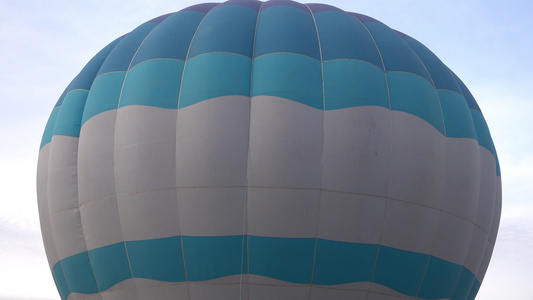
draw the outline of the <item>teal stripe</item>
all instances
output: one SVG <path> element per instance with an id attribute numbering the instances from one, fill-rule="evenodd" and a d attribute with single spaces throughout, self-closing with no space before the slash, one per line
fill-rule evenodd
<path id="1" fill-rule="evenodd" d="M 65 97 L 62 104 L 59 108 L 59 113 L 56 122 L 54 130 L 54 135 L 61 135 L 75 137 L 79 137 L 80 130 L 81 126 L 81 120 L 87 98 L 88 92 L 87 90 L 75 90 L 68 93 Z"/>
<path id="2" fill-rule="evenodd" d="M 257 96 L 264 95 L 280 97 L 293 100 L 306 105 L 319 109 L 323 108 L 322 78 L 321 62 L 303 55 L 287 53 L 277 53 L 259 57 L 254 59 L 253 72 L 253 77 L 252 96 Z"/>
<path id="3" fill-rule="evenodd" d="M 187 236 L 183 236 L 183 248 L 187 273 L 187 277 L 189 281 L 202 281 L 209 280 L 226 276 L 241 274 L 241 272 L 246 273 L 247 269 L 246 265 L 247 259 L 243 251 L 246 251 L 246 237 L 240 236 L 213 236 L 209 237 Z M 242 267 L 240 263 L 245 263 Z"/>
<path id="4" fill-rule="evenodd" d="M 395 72 L 388 72 L 387 75 L 390 95 L 391 109 L 408 113 L 422 118 L 433 126 L 444 135 L 444 125 L 440 106 L 436 91 L 430 82 L 421 77 L 411 73 Z"/>
<path id="5" fill-rule="evenodd" d="M 126 242 L 127 251 L 134 277 L 139 278 L 148 278 L 161 281 L 174 282 L 182 282 L 186 280 L 185 272 L 182 255 L 182 249 L 180 239 L 176 237 L 138 241 L 132 241 Z"/>
<path id="6" fill-rule="evenodd" d="M 289 282 L 301 284 L 307 284 L 311 283 L 311 279 L 313 266 L 313 260 L 315 248 L 315 238 L 279 238 L 271 237 L 249 236 L 249 273 L 268 277 Z"/>
<path id="7" fill-rule="evenodd" d="M 70 292 L 74 292 L 88 294 L 96 293 L 99 291 L 90 261 L 88 252 L 84 252 L 62 259 L 60 262 L 66 281 L 70 289 Z M 107 248 L 104 247 L 100 249 Z"/>
<path id="8" fill-rule="evenodd" d="M 456 287 L 455 288 L 454 293 L 451 299 L 452 300 L 461 300 L 468 299 L 468 295 L 469 296 L 472 289 L 477 281 L 473 273 L 465 269 L 463 269 L 463 270 L 460 277 Z"/>
<path id="9" fill-rule="evenodd" d="M 101 291 L 108 289 L 117 283 L 127 279 L 132 278 L 124 242 L 119 242 L 121 243 L 114 244 L 104 247 L 91 250 L 88 252 L 91 262 L 92 268 L 94 272 L 96 280 Z"/>
<path id="10" fill-rule="evenodd" d="M 368 105 L 379 106 L 389 108 L 389 105 L 385 72 L 379 68 L 369 63 L 357 60 L 335 60 L 323 62 L 325 101 L 326 109 L 329 110 Z"/>
<path id="11" fill-rule="evenodd" d="M 120 107 L 131 105 L 143 105 L 174 109 L 178 107 L 178 100 L 181 78 L 183 71 L 184 61 L 167 59 L 156 59 L 143 62 L 129 71 L 126 77 L 123 90 L 120 101 Z"/>
<path id="12" fill-rule="evenodd" d="M 497 176 L 500 176 L 500 169 L 499 162 L 495 147 L 487 124 L 481 112 L 473 109 L 470 110 L 472 116 L 477 134 L 479 145 L 484 147 L 490 151 L 493 155 L 495 159 L 496 163 L 496 172 Z"/>
<path id="13" fill-rule="evenodd" d="M 470 291 L 469 295 L 467 299 L 470 300 L 474 300 L 478 292 L 481 285 L 481 283 L 479 281 L 475 280 Z"/>
<path id="14" fill-rule="evenodd" d="M 118 108 L 118 103 L 126 72 L 114 72 L 112 73 L 107 73 L 97 77 L 93 83 L 88 95 L 82 118 L 82 126 L 88 120 L 94 116 L 103 112 Z"/>
<path id="15" fill-rule="evenodd" d="M 428 299 L 444 298 L 448 299 L 452 296 L 462 271 L 463 267 L 459 265 L 453 264 L 441 259 L 434 257 L 430 257 L 430 258 L 418 296 L 419 298 Z M 436 295 L 435 291 L 439 291 L 440 293 Z"/>
<path id="16" fill-rule="evenodd" d="M 55 126 L 56 121 L 59 114 L 60 108 L 60 106 L 58 106 L 53 109 L 46 124 L 42 139 L 41 140 L 40 149 L 41 149 L 47 144 L 51 142 Z"/>
<path id="17" fill-rule="evenodd" d="M 423 254 L 392 248 L 381 245 L 379 251 L 373 281 L 380 284 L 388 287 L 403 294 L 411 296 L 416 296 L 421 282 L 430 256 L 427 254 Z"/>
<path id="18" fill-rule="evenodd" d="M 311 238 L 283 238 L 237 235 L 239 236 L 179 236 L 157 239 L 126 242 L 126 249 L 123 242 L 91 250 L 63 259 L 52 268 L 53 275 L 63 300 L 72 292 L 89 294 L 105 290 L 131 276 L 127 257 L 131 263 L 131 269 L 135 278 L 144 278 L 169 282 L 186 282 L 185 269 L 189 281 L 203 281 L 243 273 L 263 276 L 296 284 L 313 284 L 325 286 L 356 282 L 375 282 L 409 296 L 425 299 L 439 299 L 444 298 L 465 299 L 479 283 L 475 278 L 474 274 L 462 266 L 428 255 L 372 244 L 353 243 Z M 312 283 L 310 277 L 314 274 Z"/>
<path id="19" fill-rule="evenodd" d="M 371 281 L 373 271 L 378 249 L 378 245 L 370 244 L 359 244 L 317 239 L 316 259 L 312 284 L 323 285 L 331 285 L 355 282 L 367 282 Z"/>
<path id="20" fill-rule="evenodd" d="M 446 136 L 457 138 L 469 138 L 477 140 L 477 136 L 476 131 L 468 105 L 464 97 L 456 92 L 445 90 L 438 90 L 439 99 L 441 104 L 445 127 L 446 127 Z"/>
<path id="21" fill-rule="evenodd" d="M 483 116 L 479 111 L 475 110 L 470 110 L 474 123 L 478 138 L 479 144 L 486 148 L 496 156 L 494 145 L 490 134 L 488 126 Z"/>
<path id="22" fill-rule="evenodd" d="M 65 278 L 65 276 L 62 268 L 61 263 L 57 263 L 52 267 L 52 272 L 53 278 L 57 288 L 60 295 L 61 299 L 67 299 L 68 295 L 70 294 L 70 290 Z"/>
<path id="23" fill-rule="evenodd" d="M 181 94 L 179 104 L 180 108 L 186 107 L 207 99 L 224 96 L 233 95 L 237 95 L 250 96 L 251 58 L 240 55 L 229 53 L 209 53 L 192 58 L 186 62 L 183 78 Z"/>

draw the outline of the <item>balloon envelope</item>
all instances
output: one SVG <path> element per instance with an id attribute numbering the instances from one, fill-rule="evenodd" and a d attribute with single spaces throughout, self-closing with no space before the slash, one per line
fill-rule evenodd
<path id="1" fill-rule="evenodd" d="M 489 263 L 496 237 L 501 209 L 501 179 L 495 148 L 479 106 L 461 80 L 420 42 L 367 16 L 346 12 L 328 5 L 278 1 L 231 0 L 222 4 L 204 3 L 150 20 L 109 44 L 92 59 L 66 89 L 51 113 L 41 144 L 37 179 L 39 208 L 43 238 L 52 273 L 62 299 L 292 299 L 474 299 Z"/>

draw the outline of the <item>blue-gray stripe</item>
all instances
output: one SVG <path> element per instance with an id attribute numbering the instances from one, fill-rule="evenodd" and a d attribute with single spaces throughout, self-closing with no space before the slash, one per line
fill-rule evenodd
<path id="1" fill-rule="evenodd" d="M 324 286 L 348 283 L 373 281 L 403 294 L 421 299 L 439 299 L 443 298 L 464 299 L 475 289 L 479 288 L 479 283 L 472 272 L 463 266 L 437 258 L 428 254 L 417 253 L 374 244 L 367 244 L 344 242 L 321 239 L 317 239 L 315 264 L 313 268 L 315 238 L 286 238 L 234 235 L 236 236 L 179 236 L 148 240 L 122 242 L 87 251 L 61 260 L 51 270 L 63 300 L 71 293 L 81 293 L 88 294 L 104 291 L 124 280 L 134 277 L 170 282 L 203 281 L 244 273 L 263 276 L 296 284 L 311 284 Z M 127 260 L 127 256 L 131 263 L 131 273 Z"/>

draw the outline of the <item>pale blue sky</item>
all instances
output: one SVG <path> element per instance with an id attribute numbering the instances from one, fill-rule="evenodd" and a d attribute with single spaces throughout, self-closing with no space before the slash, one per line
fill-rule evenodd
<path id="1" fill-rule="evenodd" d="M 118 1 L 112 0 L 80 1 L 0 0 L 0 133 L 2 140 L 0 151 L 0 182 L 2 193 L 0 202 L 0 300 L 17 299 L 59 299 L 46 260 L 40 236 L 36 203 L 35 180 L 37 157 L 41 134 L 51 109 L 64 89 L 90 58 L 113 39 L 129 31 L 146 20 L 204 1 L 155 0 Z M 370 0 L 348 1 L 320 1 L 350 11 L 366 14 L 417 39 L 428 47 L 465 82 L 478 102 L 488 123 L 500 158 L 503 186 L 503 210 L 500 231 L 491 264 L 477 298 L 479 300 L 498 300 L 502 299 L 525 300 L 533 299 L 533 292 L 530 287 L 533 267 L 533 156 L 533 125 L 532 121 L 533 99 L 529 89 L 533 82 L 533 0 L 484 1 Z"/>

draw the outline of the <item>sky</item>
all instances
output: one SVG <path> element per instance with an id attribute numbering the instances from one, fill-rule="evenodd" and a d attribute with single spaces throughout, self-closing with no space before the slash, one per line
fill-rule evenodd
<path id="1" fill-rule="evenodd" d="M 156 0 L 132 0 L 128 1 L 108 0 L 83 1 L 0 0 L 0 151 L 0 300 L 59 300 L 46 259 L 39 228 L 35 183 L 39 144 L 48 116 L 61 93 L 92 56 L 111 41 L 154 17 L 206 1 Z M 418 40 L 431 50 L 465 82 L 477 101 L 488 123 L 499 156 L 503 186 L 503 208 L 499 233 L 491 263 L 476 300 L 533 300 L 531 285 L 533 265 L 533 130 L 531 113 L 533 109 L 533 97 L 529 89 L 533 83 L 533 0 L 495 0 L 398 0 L 392 1 L 374 0 L 341 1 L 321 0 L 345 10 L 368 15 Z"/>

